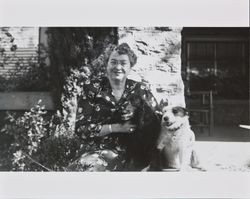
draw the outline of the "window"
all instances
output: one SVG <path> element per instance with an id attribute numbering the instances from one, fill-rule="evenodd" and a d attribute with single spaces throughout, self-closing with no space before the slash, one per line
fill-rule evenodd
<path id="1" fill-rule="evenodd" d="M 203 32 L 202 38 L 199 34 L 193 35 L 189 38 L 184 36 L 184 47 L 183 45 L 184 54 L 183 69 L 184 67 L 187 83 L 188 91 L 212 90 L 216 92 L 216 97 L 220 99 L 248 99 L 249 89 L 249 40 L 239 38 L 240 32 L 237 36 L 231 37 L 221 35 L 217 36 L 215 33 L 213 36 L 205 37 Z"/>

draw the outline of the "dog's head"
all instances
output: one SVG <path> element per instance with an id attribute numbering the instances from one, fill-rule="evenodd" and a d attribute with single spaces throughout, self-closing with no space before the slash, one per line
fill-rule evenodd
<path id="1" fill-rule="evenodd" d="M 184 107 L 178 106 L 167 106 L 163 108 L 162 112 L 162 116 L 161 125 L 168 129 L 169 130 L 174 130 L 179 128 L 184 124 L 188 123 L 188 112 Z"/>

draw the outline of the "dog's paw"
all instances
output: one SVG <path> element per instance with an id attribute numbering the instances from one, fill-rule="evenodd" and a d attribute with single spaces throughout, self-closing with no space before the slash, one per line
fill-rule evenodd
<path id="1" fill-rule="evenodd" d="M 195 169 L 200 170 L 198 171 L 203 171 L 204 172 L 208 170 L 204 167 L 199 165 L 199 166 L 192 167 Z"/>
<path id="2" fill-rule="evenodd" d="M 179 172 L 181 170 L 177 168 L 164 168 L 166 169 L 161 169 L 161 171 L 166 172 Z"/>
<path id="3" fill-rule="evenodd" d="M 184 165 L 182 166 L 181 166 L 179 171 L 182 172 L 188 172 L 193 170 L 194 169 L 190 166 L 188 165 Z"/>

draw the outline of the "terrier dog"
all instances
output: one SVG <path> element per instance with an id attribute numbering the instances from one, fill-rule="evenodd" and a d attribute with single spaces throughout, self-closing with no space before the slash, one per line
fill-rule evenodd
<path id="1" fill-rule="evenodd" d="M 191 129 L 189 123 L 188 113 L 186 109 L 180 106 L 168 106 L 163 108 L 163 113 L 161 121 L 161 128 L 159 136 L 156 143 L 155 152 L 153 156 L 152 162 L 147 170 L 175 171 L 186 171 L 192 168 L 196 168 L 200 170 L 205 170 L 200 164 L 198 157 L 194 149 L 195 138 L 195 134 Z"/>

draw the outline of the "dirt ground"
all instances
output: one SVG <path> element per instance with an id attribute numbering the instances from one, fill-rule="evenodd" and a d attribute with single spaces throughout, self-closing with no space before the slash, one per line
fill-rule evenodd
<path id="1" fill-rule="evenodd" d="M 246 129 L 239 128 L 239 126 L 217 126 L 214 131 L 212 136 L 208 136 L 208 134 L 195 131 L 197 135 L 196 142 L 196 149 L 198 150 L 200 158 L 205 168 L 209 171 L 250 171 L 250 131 Z"/>
<path id="2" fill-rule="evenodd" d="M 196 143 L 196 147 L 198 151 L 202 164 L 208 172 L 209 171 L 241 171 L 239 172 L 246 171 L 250 172 L 250 142 L 238 142 L 206 141 L 197 141 Z"/>

